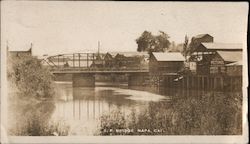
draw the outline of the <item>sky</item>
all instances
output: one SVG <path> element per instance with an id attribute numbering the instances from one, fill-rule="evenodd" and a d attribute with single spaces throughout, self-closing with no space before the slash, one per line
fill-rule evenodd
<path id="1" fill-rule="evenodd" d="M 101 52 L 114 51 L 136 51 L 137 47 L 135 39 L 139 37 L 143 31 L 147 30 L 151 32 L 155 35 L 158 34 L 159 30 L 166 32 L 170 37 L 170 41 L 175 41 L 175 43 L 182 43 L 186 34 L 190 38 L 198 34 L 208 33 L 213 36 L 215 42 L 232 43 L 242 43 L 246 41 L 248 4 L 240 2 L 205 2 L 194 2 L 190 3 L 178 2 L 106 2 L 96 1 L 94 2 L 73 1 L 1 1 L 1 48 L 6 47 L 8 41 L 9 50 L 25 50 L 29 49 L 31 43 L 33 43 L 33 55 L 42 55 L 46 54 L 50 55 L 66 53 L 81 52 L 96 52 L 99 40 L 101 44 L 100 49 Z"/>

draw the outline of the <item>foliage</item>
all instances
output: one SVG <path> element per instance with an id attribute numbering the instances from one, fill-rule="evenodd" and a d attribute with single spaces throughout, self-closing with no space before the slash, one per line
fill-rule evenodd
<path id="1" fill-rule="evenodd" d="M 31 56 L 20 56 L 16 57 L 8 57 L 8 64 L 7 73 L 8 77 L 9 101 L 8 99 L 9 117 L 8 115 L 9 125 L 8 132 L 10 135 L 33 136 L 66 135 L 69 129 L 67 126 L 59 124 L 59 122 L 49 123 L 50 118 L 53 112 L 55 107 L 53 99 L 54 92 L 53 87 L 53 83 L 52 81 L 53 77 L 50 73 L 48 69 L 44 68 L 41 64 L 39 60 Z"/>
<path id="2" fill-rule="evenodd" d="M 190 46 L 188 46 L 186 51 L 187 55 L 191 55 L 196 49 L 200 44 L 200 42 L 195 39 L 197 38 L 193 37 L 192 37 L 191 41 L 189 45 Z"/>
<path id="3" fill-rule="evenodd" d="M 178 100 L 176 104 L 173 105 L 173 109 L 174 109 L 178 119 L 177 119 L 175 124 L 176 130 L 174 133 L 179 134 L 191 134 L 216 135 L 237 134 L 241 134 L 241 114 L 242 98 L 241 100 L 242 95 L 236 93 L 232 94 L 228 93 L 209 93 L 211 94 L 206 94 L 201 97 L 196 98 L 192 97 L 187 98 Z"/>
<path id="4" fill-rule="evenodd" d="M 114 117 L 104 116 L 110 119 L 101 119 L 102 123 L 101 128 L 106 128 L 109 123 L 108 128 L 112 128 L 115 129 L 111 123 L 116 123 L 120 119 L 125 119 L 126 123 L 125 125 L 123 121 L 122 127 L 125 128 L 134 129 L 134 133 L 112 133 L 112 135 L 116 134 L 117 135 L 125 134 L 136 135 L 233 135 L 242 133 L 242 118 L 242 94 L 236 93 L 232 94 L 228 93 L 206 93 L 199 97 L 192 96 L 188 97 L 175 97 L 172 101 L 168 102 L 164 101 L 158 102 L 153 102 L 149 103 L 148 109 L 136 116 L 133 112 L 129 117 Z M 144 133 L 138 132 L 137 129 L 148 129 L 151 131 Z M 156 132 L 153 130 L 161 130 L 160 132 Z M 108 132 L 104 135 L 108 135 L 111 133 Z"/>
<path id="5" fill-rule="evenodd" d="M 119 111 L 112 111 L 111 114 L 107 115 L 103 115 L 100 119 L 101 124 L 100 125 L 101 129 L 100 130 L 100 134 L 103 135 L 117 135 L 116 129 L 122 129 L 126 128 L 125 118 L 124 117 L 122 113 L 118 110 Z"/>
<path id="6" fill-rule="evenodd" d="M 187 36 L 186 34 L 185 39 L 183 46 L 183 55 L 186 57 L 188 53 L 188 43 L 189 41 Z"/>
<path id="7" fill-rule="evenodd" d="M 140 37 L 136 39 L 136 42 L 138 46 L 137 51 L 142 52 L 142 51 L 153 52 L 162 52 L 166 51 L 169 47 L 170 43 L 169 41 L 169 37 L 165 32 L 161 31 L 158 32 L 161 34 L 154 36 L 151 32 L 147 31 L 144 31 Z"/>
<path id="8" fill-rule="evenodd" d="M 30 56 L 24 56 L 22 57 L 15 57 L 9 60 L 11 66 L 8 69 L 8 79 L 12 85 L 17 88 L 20 93 L 21 93 L 20 96 L 27 96 L 37 98 L 52 98 L 53 94 L 53 90 L 52 79 L 53 77 L 49 70 L 43 67 L 38 59 L 35 58 Z"/>

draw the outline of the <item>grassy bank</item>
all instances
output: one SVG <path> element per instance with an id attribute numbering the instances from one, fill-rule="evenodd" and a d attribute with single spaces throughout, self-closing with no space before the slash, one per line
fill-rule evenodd
<path id="1" fill-rule="evenodd" d="M 114 111 L 110 114 L 105 115 L 101 117 L 100 122 L 101 123 L 99 128 L 100 132 L 99 135 L 235 135 L 242 134 L 242 94 L 236 93 L 219 93 L 209 92 L 197 97 L 192 96 L 188 97 L 179 97 L 173 98 L 171 102 L 151 102 L 146 110 L 138 114 L 133 113 L 126 117 L 118 110 Z"/>

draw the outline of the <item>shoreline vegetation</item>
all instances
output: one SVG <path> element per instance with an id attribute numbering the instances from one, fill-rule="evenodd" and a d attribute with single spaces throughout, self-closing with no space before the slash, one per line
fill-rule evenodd
<path id="1" fill-rule="evenodd" d="M 8 102 L 8 119 L 9 125 L 8 131 L 9 135 L 24 136 L 40 136 L 63 135 L 68 135 L 68 131 L 69 127 L 61 124 L 63 122 L 50 122 L 50 118 L 55 108 L 54 99 L 54 95 L 53 76 L 48 69 L 44 68 L 41 64 L 39 60 L 31 56 L 21 56 L 17 57 L 12 57 L 8 59 L 8 69 L 7 69 L 9 93 Z"/>
<path id="2" fill-rule="evenodd" d="M 184 97 L 174 98 L 168 102 L 150 102 L 148 109 L 137 115 L 133 111 L 129 116 L 125 116 L 118 110 L 120 109 L 114 111 L 109 114 L 103 115 L 100 119 L 99 133 L 96 135 L 235 135 L 242 134 L 242 129 L 241 125 L 242 119 L 242 111 L 241 107 L 242 103 L 242 93 L 229 93 L 225 94 L 221 93 L 207 93 L 199 97 Z"/>

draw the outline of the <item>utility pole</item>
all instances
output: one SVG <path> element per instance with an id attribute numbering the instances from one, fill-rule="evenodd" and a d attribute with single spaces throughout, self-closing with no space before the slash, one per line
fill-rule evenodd
<path id="1" fill-rule="evenodd" d="M 98 41 L 98 57 L 100 53 L 100 41 Z"/>

